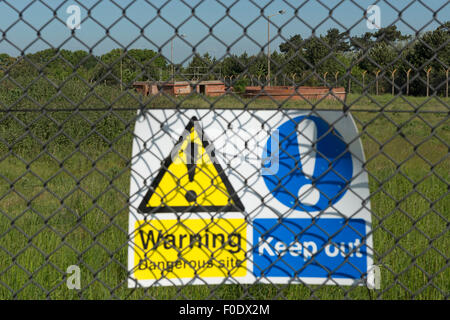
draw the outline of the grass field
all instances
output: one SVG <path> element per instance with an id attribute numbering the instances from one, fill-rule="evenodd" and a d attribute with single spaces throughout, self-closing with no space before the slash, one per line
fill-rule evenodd
<path id="1" fill-rule="evenodd" d="M 339 299 L 343 298 L 362 299 L 447 299 L 450 289 L 449 249 L 450 245 L 449 227 L 450 205 L 449 189 L 450 177 L 449 145 L 450 141 L 449 99 L 381 96 L 369 98 L 354 94 L 347 97 L 362 136 L 370 182 L 374 235 L 375 263 L 381 266 L 382 288 L 373 292 L 364 287 L 311 286 L 296 285 L 236 285 L 169 287 L 131 290 L 127 288 L 127 246 L 128 212 L 127 197 L 129 193 L 131 143 L 136 111 L 124 110 L 108 111 L 11 112 L 0 114 L 0 299 L 39 299 L 43 298 L 66 299 L 148 298 L 231 299 L 246 298 L 269 299 Z M 280 106 L 270 101 L 248 101 L 230 97 L 209 100 L 201 97 L 192 97 L 183 101 L 164 98 L 151 99 L 130 95 L 120 97 L 118 91 L 98 88 L 98 96 L 90 96 L 86 91 L 67 88 L 62 93 L 83 108 L 105 107 L 105 101 L 112 102 L 115 108 L 134 108 L 142 98 L 148 108 L 176 106 L 182 108 L 207 107 L 223 108 L 227 107 L 270 108 L 312 108 L 307 102 L 289 102 Z M 15 109 L 37 109 L 36 103 L 46 104 L 54 93 L 37 93 L 35 102 L 3 89 L 0 93 L 4 106 L 13 104 Z M 81 266 L 81 292 L 67 289 L 64 276 L 67 267 L 74 264 Z M 47 109 L 72 108 L 72 103 L 56 92 Z M 325 101 L 313 107 L 320 109 L 341 109 L 343 105 L 335 101 Z"/>

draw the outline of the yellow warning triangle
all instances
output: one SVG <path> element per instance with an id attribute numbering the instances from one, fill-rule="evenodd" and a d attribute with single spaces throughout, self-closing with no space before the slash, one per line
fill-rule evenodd
<path id="1" fill-rule="evenodd" d="M 243 211 L 244 207 L 225 174 L 222 168 L 216 159 L 213 145 L 205 139 L 199 122 L 194 116 L 187 126 L 184 133 L 164 163 L 140 205 L 138 209 L 141 213 L 176 212 L 212 212 Z"/>

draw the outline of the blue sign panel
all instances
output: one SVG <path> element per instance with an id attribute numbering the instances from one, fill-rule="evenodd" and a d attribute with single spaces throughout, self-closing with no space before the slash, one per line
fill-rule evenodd
<path id="1" fill-rule="evenodd" d="M 263 156 L 263 178 L 268 189 L 278 201 L 290 208 L 300 211 L 308 212 L 324 210 L 337 202 L 344 196 L 351 181 L 353 173 L 352 156 L 340 133 L 321 118 L 314 116 L 299 116 L 285 122 L 273 131 L 267 142 Z M 274 161 L 278 162 L 276 167 Z"/>
<path id="2" fill-rule="evenodd" d="M 253 267 L 254 275 L 258 277 L 301 277 L 361 279 L 367 271 L 366 222 L 362 219 L 353 219 L 349 220 L 343 219 L 319 218 L 314 220 L 306 218 L 292 219 L 287 218 L 282 220 L 276 219 L 255 219 L 253 223 L 254 228 L 253 235 Z"/>

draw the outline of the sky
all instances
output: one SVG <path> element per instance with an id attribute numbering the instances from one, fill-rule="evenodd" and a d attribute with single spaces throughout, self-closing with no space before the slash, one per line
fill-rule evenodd
<path id="1" fill-rule="evenodd" d="M 5 53 L 15 56 L 54 47 L 72 50 L 91 50 L 94 54 L 99 55 L 119 47 L 150 49 L 160 52 L 169 59 L 171 54 L 171 40 L 174 36 L 174 62 L 184 64 L 192 58 L 193 50 L 201 54 L 208 52 L 219 59 L 228 51 L 234 54 L 267 52 L 268 34 L 268 22 L 266 16 L 285 10 L 285 14 L 273 16 L 270 21 L 271 51 L 278 50 L 278 45 L 297 33 L 305 38 L 313 34 L 324 34 L 329 28 L 350 29 L 353 36 L 370 31 L 364 18 L 364 12 L 369 5 L 376 4 L 380 9 L 380 26 L 385 27 L 394 23 L 403 33 L 412 34 L 434 29 L 441 23 L 450 20 L 450 3 L 446 0 L 391 0 L 387 1 L 343 0 L 149 0 L 110 0 L 106 1 L 92 0 L 79 1 L 49 0 L 34 1 L 22 0 L 0 1 L 0 53 Z M 81 28 L 75 31 L 75 36 L 71 36 L 72 31 L 65 24 L 71 13 L 67 13 L 67 8 L 72 5 L 78 5 L 81 10 Z M 176 36 L 176 28 L 179 34 L 185 34 L 184 38 Z M 438 10 L 437 14 L 433 18 L 433 12 Z"/>

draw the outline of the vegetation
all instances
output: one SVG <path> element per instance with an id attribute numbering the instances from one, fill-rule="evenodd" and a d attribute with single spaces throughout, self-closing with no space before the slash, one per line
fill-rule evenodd
<path id="1" fill-rule="evenodd" d="M 92 298 L 103 299 L 114 297 L 133 299 L 149 297 L 166 299 L 178 297 L 232 299 L 244 297 L 266 299 L 344 298 L 369 299 L 378 297 L 388 299 L 442 299 L 447 294 L 450 275 L 446 256 L 450 243 L 446 228 L 450 203 L 447 196 L 450 167 L 446 142 L 450 141 L 450 128 L 445 116 L 449 99 L 410 97 L 407 101 L 387 95 L 376 96 L 376 100 L 356 94 L 347 97 L 359 129 L 365 152 L 370 182 L 376 264 L 381 265 L 382 286 L 380 291 L 371 291 L 364 287 L 241 285 L 171 287 L 143 289 L 127 289 L 127 253 L 128 205 L 132 135 L 137 111 L 120 107 L 125 106 L 138 108 L 141 103 L 149 109 L 159 107 L 210 108 L 212 103 L 217 108 L 281 108 L 269 99 L 251 102 L 234 95 L 217 98 L 194 96 L 187 98 L 157 97 L 139 97 L 131 91 L 126 93 L 106 85 L 102 85 L 80 107 L 105 108 L 104 101 L 117 101 L 117 107 L 109 112 L 70 110 L 74 107 L 65 100 L 58 102 L 50 89 L 38 102 L 50 101 L 47 112 L 13 111 L 0 119 L 0 175 L 2 182 L 0 188 L 0 298 L 38 299 L 47 297 L 62 299 Z M 75 264 L 81 267 L 82 291 L 68 290 L 65 284 L 66 267 Z M 75 92 L 71 99 L 88 96 L 91 90 L 79 81 L 71 80 L 65 96 Z M 316 109 L 342 109 L 342 103 L 331 100 L 313 103 Z M 294 101 L 281 104 L 282 108 L 312 109 L 308 102 Z M 444 113 L 403 113 L 414 108 L 426 111 L 444 111 Z M 22 107 L 31 108 L 24 99 Z M 385 109 L 386 113 L 379 113 L 379 106 Z M 50 112 L 54 108 L 69 110 Z"/>
<path id="2" fill-rule="evenodd" d="M 364 84 L 369 90 L 375 86 L 375 74 L 379 69 L 379 93 L 391 92 L 392 84 L 391 72 L 397 70 L 394 82 L 396 92 L 406 92 L 406 72 L 411 69 L 409 94 L 418 96 L 426 94 L 426 71 L 431 67 L 430 93 L 445 95 L 446 67 L 450 65 L 450 21 L 435 29 L 414 37 L 402 34 L 395 25 L 374 32 L 352 37 L 347 33 L 342 33 L 336 28 L 331 29 L 324 35 L 312 36 L 304 40 L 298 33 L 279 46 L 279 51 L 271 53 L 273 84 L 286 84 L 347 86 L 350 72 L 354 83 L 352 92 L 362 92 L 362 73 L 366 72 Z M 68 79 L 77 78 L 87 83 L 96 84 L 118 85 L 122 79 L 123 87 L 132 87 L 132 82 L 140 80 L 169 80 L 172 75 L 172 65 L 161 54 L 149 49 L 115 49 L 98 57 L 84 51 L 75 51 L 48 49 L 16 58 L 4 54 L 0 54 L 0 76 L 6 76 L 2 84 L 12 81 L 12 87 L 21 90 L 34 83 L 35 77 L 44 76 L 49 79 L 56 89 Z M 202 55 L 195 55 L 186 67 L 179 65 L 174 66 L 176 80 L 197 79 L 207 80 L 233 76 L 237 91 L 248 83 L 264 82 L 267 75 L 267 56 L 263 48 L 260 53 L 253 55 L 243 54 L 239 56 L 230 54 L 218 60 L 209 53 Z M 325 83 L 325 72 L 328 76 Z"/>

